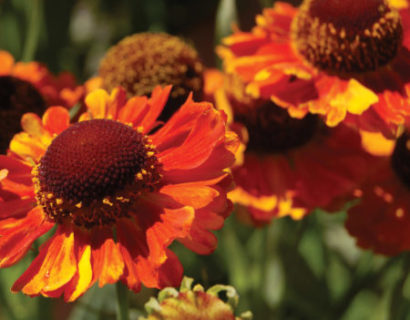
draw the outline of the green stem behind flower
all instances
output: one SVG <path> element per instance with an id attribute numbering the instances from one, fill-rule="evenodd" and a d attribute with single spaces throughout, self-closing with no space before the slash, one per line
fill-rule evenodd
<path id="1" fill-rule="evenodd" d="M 117 302 L 117 320 L 129 320 L 129 302 L 128 297 L 129 291 L 127 287 L 120 282 L 116 282 Z"/>
<path id="2" fill-rule="evenodd" d="M 28 6 L 31 7 L 30 13 L 30 17 L 29 19 L 27 32 L 25 41 L 24 46 L 22 58 L 23 61 L 33 61 L 34 57 L 38 44 L 39 40 L 40 30 L 41 11 L 42 5 L 41 0 L 28 0 Z"/>

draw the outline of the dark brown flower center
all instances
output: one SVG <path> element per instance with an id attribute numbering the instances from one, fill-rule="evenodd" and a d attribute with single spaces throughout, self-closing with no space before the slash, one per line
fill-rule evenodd
<path id="1" fill-rule="evenodd" d="M 165 121 L 182 105 L 190 92 L 194 92 L 194 98 L 200 100 L 202 96 L 203 78 L 203 66 L 195 49 L 177 37 L 162 33 L 141 33 L 127 37 L 111 48 L 100 63 L 99 73 L 103 80 L 103 86 L 109 91 L 118 86 L 124 87 L 130 96 L 139 95 L 145 95 L 149 96 L 157 85 L 163 86 L 172 84 L 173 88 L 169 99 L 159 119 Z"/>
<path id="2" fill-rule="evenodd" d="M 249 141 L 247 146 L 247 150 L 262 153 L 280 153 L 303 145 L 310 141 L 317 129 L 318 125 L 318 119 L 316 115 L 309 114 L 302 119 L 291 118 L 286 110 L 277 106 L 271 102 L 267 102 L 254 108 L 251 107 L 246 110 L 235 109 L 235 120 L 245 125 L 249 133 Z"/>
<path id="3" fill-rule="evenodd" d="M 390 8 L 385 0 L 305 0 L 292 24 L 292 40 L 298 52 L 312 65 L 322 70 L 332 73 L 358 73 L 372 71 L 387 64 L 394 58 L 401 43 L 402 35 L 402 26 L 398 12 Z"/>
<path id="4" fill-rule="evenodd" d="M 159 163 L 155 155 L 155 148 L 151 145 L 147 136 L 124 124 L 112 120 L 100 119 L 76 123 L 64 131 L 54 139 L 37 167 L 33 171 L 37 197 L 38 201 L 50 218 L 60 222 L 69 217 L 78 225 L 88 227 L 113 223 L 116 218 L 127 215 L 127 210 L 133 202 L 141 193 L 154 190 L 157 186 L 161 179 Z"/>
<path id="5" fill-rule="evenodd" d="M 21 130 L 20 121 L 23 114 L 28 112 L 32 112 L 41 115 L 45 109 L 46 105 L 41 95 L 33 85 L 26 81 L 10 76 L 0 76 L 0 126 L 1 130 L 0 139 L 0 152 L 5 153 L 8 147 L 9 143 L 13 136 Z"/>
<path id="6" fill-rule="evenodd" d="M 409 188 L 410 188 L 410 132 L 405 132 L 398 138 L 392 157 L 392 165 L 394 170 L 398 176 L 401 181 Z"/>

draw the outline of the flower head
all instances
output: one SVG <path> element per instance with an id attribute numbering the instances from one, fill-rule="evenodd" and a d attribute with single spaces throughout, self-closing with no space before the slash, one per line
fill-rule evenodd
<path id="1" fill-rule="evenodd" d="M 230 178 L 227 168 L 232 164 L 238 143 L 235 135 L 225 130 L 225 116 L 207 103 L 194 103 L 191 95 L 177 113 L 164 125 L 156 120 L 168 98 L 172 86 L 155 88 L 151 97 L 137 96 L 127 100 L 125 91 L 119 87 L 110 94 L 101 89 L 86 96 L 87 113 L 80 116 L 80 123 L 70 124 L 67 110 L 61 107 L 50 107 L 41 119 L 34 114 L 25 114 L 22 119 L 23 132 L 16 135 L 10 145 L 10 156 L 0 156 L 1 178 L 0 201 L 0 267 L 7 267 L 19 261 L 29 249 L 34 240 L 56 226 L 55 234 L 41 247 L 38 255 L 26 271 L 15 283 L 12 289 L 32 296 L 41 295 L 53 297 L 63 295 L 66 301 L 73 301 L 97 281 L 100 286 L 122 280 L 130 289 L 138 291 L 142 282 L 145 286 L 159 288 L 169 285 L 178 285 L 182 277 L 182 265 L 168 247 L 175 239 L 199 254 L 208 254 L 216 248 L 217 240 L 211 231 L 221 227 L 232 206 L 225 196 L 230 187 Z"/>
<path id="2" fill-rule="evenodd" d="M 348 212 L 348 217 L 346 223 L 346 227 L 350 234 L 357 239 L 357 244 L 362 247 L 386 255 L 395 255 L 410 250 L 410 205 L 408 199 L 410 191 L 410 133 L 406 130 L 395 142 L 391 142 L 389 147 L 384 148 L 385 154 L 377 159 L 368 178 L 355 193 L 360 200 L 359 204 L 351 208 Z M 376 144 L 385 144 L 382 138 L 374 136 L 367 140 L 367 143 Z"/>
<path id="3" fill-rule="evenodd" d="M 175 288 L 164 288 L 158 295 L 158 300 L 153 298 L 145 305 L 148 312 L 148 318 L 140 318 L 140 320 L 252 320 L 252 314 L 248 311 L 237 317 L 235 317 L 234 311 L 239 299 L 235 289 L 230 286 L 216 285 L 205 291 L 201 285 L 196 285 L 192 288 L 193 279 L 185 277 L 178 292 Z M 223 301 L 218 295 L 224 292 L 228 298 L 227 302 Z"/>
<path id="4" fill-rule="evenodd" d="M 150 95 L 157 85 L 163 85 L 172 84 L 173 86 L 168 102 L 161 119 L 166 121 L 187 98 L 189 93 L 193 92 L 195 99 L 202 99 L 203 75 L 203 66 L 195 49 L 180 38 L 164 33 L 139 33 L 126 37 L 108 51 L 100 63 L 99 73 L 103 88 L 109 91 L 118 86 L 124 87 L 128 95 Z"/>
<path id="5" fill-rule="evenodd" d="M 243 83 L 237 78 L 228 75 L 225 82 L 225 87 L 215 93 L 216 105 L 230 115 L 230 127 L 237 132 L 246 148 L 243 163 L 237 163 L 232 172 L 236 186 L 229 194 L 230 200 L 240 205 L 238 212 L 240 216 L 256 225 L 262 225 L 270 222 L 273 218 L 288 215 L 295 219 L 299 219 L 318 207 L 334 210 L 338 209 L 344 198 L 349 195 L 366 174 L 368 164 L 372 157 L 362 150 L 360 134 L 344 125 L 333 128 L 325 127 L 317 116 L 309 114 L 301 119 L 292 118 L 284 109 L 277 106 L 269 100 L 255 99 L 246 94 Z"/>
<path id="6" fill-rule="evenodd" d="M 366 130 L 381 131 L 387 136 L 391 137 L 397 135 L 398 127 L 410 117 L 410 80 L 408 76 L 410 65 L 409 41 L 410 30 L 408 9 L 397 11 L 390 2 L 382 0 L 344 1 L 305 0 L 299 8 L 280 2 L 275 3 L 273 8 L 264 10 L 263 14 L 257 17 L 257 26 L 250 32 L 236 32 L 231 36 L 224 39 L 225 46 L 218 49 L 223 58 L 227 72 L 238 74 L 247 84 L 247 91 L 256 97 L 270 98 L 279 105 L 286 108 L 293 117 L 303 117 L 307 112 L 323 115 L 328 126 L 335 126 L 344 120 Z"/>
<path id="7" fill-rule="evenodd" d="M 0 151 L 4 154 L 13 135 L 21 130 L 20 123 L 20 119 L 23 114 L 27 112 L 32 112 L 40 115 L 45 111 L 46 107 L 54 104 L 58 104 L 68 107 L 73 106 L 80 98 L 83 92 L 81 87 L 77 87 L 73 77 L 67 73 L 62 74 L 58 77 L 53 76 L 44 66 L 36 62 L 25 63 L 19 62 L 15 62 L 13 57 L 7 51 L 0 51 L 0 101 L 1 105 L 0 114 L 0 127 L 2 128 L 0 138 Z"/>

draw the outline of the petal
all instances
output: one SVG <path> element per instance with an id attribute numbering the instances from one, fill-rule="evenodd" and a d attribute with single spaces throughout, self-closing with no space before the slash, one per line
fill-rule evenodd
<path id="1" fill-rule="evenodd" d="M 164 208 L 161 204 L 167 202 L 167 200 L 160 197 L 151 196 L 153 197 L 149 200 L 153 202 L 147 202 L 139 206 L 139 210 L 147 212 L 143 215 L 142 213 L 136 212 L 138 219 L 138 223 L 145 232 L 146 239 L 149 250 L 149 260 L 155 265 L 161 265 L 166 260 L 166 253 L 165 249 L 177 238 L 182 238 L 188 235 L 195 213 L 193 207 L 185 207 L 173 209 Z"/>
<path id="2" fill-rule="evenodd" d="M 97 89 L 86 96 L 85 101 L 88 111 L 92 114 L 92 118 L 97 119 L 102 119 L 106 117 L 108 106 L 108 102 L 110 98 L 108 94 L 105 90 L 101 89 Z"/>
<path id="3" fill-rule="evenodd" d="M 89 237 L 85 233 L 75 229 L 75 244 L 76 258 L 78 262 L 77 269 L 78 269 L 77 273 L 68 284 L 65 289 L 64 300 L 67 302 L 71 302 L 75 300 L 80 296 L 92 285 L 93 275 L 92 267 L 91 262 L 91 246 Z"/>
<path id="4" fill-rule="evenodd" d="M 138 127 L 142 121 L 143 118 L 145 117 L 149 110 L 148 99 L 145 95 L 141 97 L 137 96 L 129 99 L 125 105 L 120 109 L 118 117 L 118 121 L 125 123 L 132 123 L 134 127 Z"/>
<path id="5" fill-rule="evenodd" d="M 52 228 L 54 224 L 48 221 L 45 215 L 40 207 L 37 207 L 28 212 L 24 218 L 16 219 L 11 218 L 0 221 L 0 267 L 7 267 L 12 265 L 22 258 L 30 248 L 33 242 Z"/>
<path id="6" fill-rule="evenodd" d="M 42 121 L 45 129 L 49 131 L 52 134 L 59 134 L 63 131 L 69 127 L 70 121 L 70 117 L 67 109 L 62 107 L 52 107 L 48 109 L 47 109 L 43 116 Z"/>
<path id="7" fill-rule="evenodd" d="M 155 278 L 155 273 L 149 263 L 147 258 L 148 256 L 148 248 L 146 242 L 145 235 L 141 229 L 136 227 L 136 226 L 130 219 L 121 219 L 117 224 L 117 238 L 119 243 L 119 247 L 124 260 L 125 266 L 124 273 L 122 277 L 123 282 L 131 289 L 136 292 L 140 290 L 141 280 L 144 280 L 145 283 L 151 283 L 154 288 L 157 281 Z"/>
<path id="8" fill-rule="evenodd" d="M 378 102 L 378 96 L 371 90 L 365 87 L 355 80 L 351 79 L 348 83 L 346 91 L 336 96 L 331 102 L 332 107 L 336 107 L 340 104 L 347 107 L 347 111 L 353 114 L 362 114 L 366 110 L 372 105 Z"/>
<path id="9" fill-rule="evenodd" d="M 27 270 L 23 274 L 14 284 L 12 288 L 13 292 L 21 291 L 26 294 L 32 296 L 38 295 L 44 291 L 47 292 L 59 289 L 68 283 L 76 273 L 77 269 L 77 263 L 74 251 L 74 232 L 63 226 L 59 226 L 56 234 L 41 247 L 39 255 L 34 260 Z"/>
<path id="10" fill-rule="evenodd" d="M 196 209 L 201 208 L 207 206 L 211 202 L 219 195 L 218 191 L 211 187 L 205 186 L 199 183 L 193 182 L 194 183 L 189 183 L 174 185 L 167 185 L 161 188 L 159 192 L 162 194 L 168 195 L 181 204 L 184 205 L 190 206 Z"/>
<path id="11" fill-rule="evenodd" d="M 209 157 L 217 144 L 224 140 L 225 136 L 225 120 L 221 113 L 213 109 L 211 104 L 207 110 L 201 114 L 184 142 L 179 146 L 173 149 L 165 150 L 158 155 L 158 158 L 163 165 L 163 170 L 168 171 L 174 169 L 190 169 L 198 167 L 206 161 Z M 178 111 L 182 112 L 186 109 L 181 109 Z"/>
<path id="12" fill-rule="evenodd" d="M 144 133 L 148 133 L 153 127 L 158 117 L 162 111 L 167 101 L 172 88 L 172 86 L 170 85 L 163 88 L 159 86 L 155 87 L 148 102 L 149 106 L 149 110 L 146 114 L 144 118 L 138 126 L 143 126 Z"/>
<path id="13" fill-rule="evenodd" d="M 124 269 L 124 262 L 118 247 L 114 240 L 111 228 L 97 227 L 92 230 L 91 240 L 92 244 L 92 255 L 93 277 L 93 282 L 99 279 L 99 286 L 101 287 L 109 283 L 111 284 L 117 282 L 123 273 Z"/>
<path id="14" fill-rule="evenodd" d="M 0 50 L 0 75 L 6 75 L 10 74 L 11 71 L 14 64 L 14 59 L 12 55 L 8 52 L 3 50 Z"/>
<path id="15" fill-rule="evenodd" d="M 27 199 L 19 199 L 9 200 L 2 202 L 0 202 L 0 217 L 1 219 L 14 217 L 14 218 L 25 214 L 33 208 L 36 204 L 36 203 L 35 199 L 31 198 Z"/>

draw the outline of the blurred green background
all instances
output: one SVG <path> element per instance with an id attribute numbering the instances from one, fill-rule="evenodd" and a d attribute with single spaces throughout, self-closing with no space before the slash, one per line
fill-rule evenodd
<path id="1" fill-rule="evenodd" d="M 177 244 L 172 245 L 184 265 L 186 275 L 193 277 L 206 287 L 218 283 L 234 284 L 240 295 L 239 311 L 252 310 L 255 320 L 291 319 L 354 319 L 410 319 L 410 257 L 406 254 L 392 258 L 377 256 L 356 248 L 353 240 L 344 229 L 345 212 L 330 215 L 318 210 L 302 221 L 295 222 L 287 218 L 275 221 L 268 227 L 257 229 L 241 225 L 235 218 L 234 214 L 227 220 L 226 225 L 218 234 L 219 246 L 215 253 L 209 256 L 198 256 Z M 144 31 L 164 31 L 184 38 L 196 47 L 206 66 L 211 67 L 218 65 L 213 49 L 219 38 L 229 33 L 230 22 L 235 16 L 241 29 L 248 30 L 253 26 L 255 16 L 263 7 L 273 5 L 271 0 L 102 0 L 43 0 L 0 0 L 0 48 L 10 51 L 17 60 L 27 59 L 32 49 L 35 60 L 43 62 L 54 72 L 69 71 L 75 74 L 80 83 L 96 73 L 101 58 L 109 47 L 127 35 Z M 0 320 L 59 319 L 80 320 L 115 319 L 115 287 L 93 288 L 74 304 L 66 304 L 60 299 L 30 298 L 20 294 L 11 294 L 9 289 L 17 277 L 23 272 L 35 255 L 34 251 L 14 267 L 0 271 Z M 139 294 L 131 297 L 131 319 L 136 319 L 143 309 L 144 304 L 156 290 L 143 289 Z M 41 10 L 36 23 L 31 24 L 36 5 Z"/>

